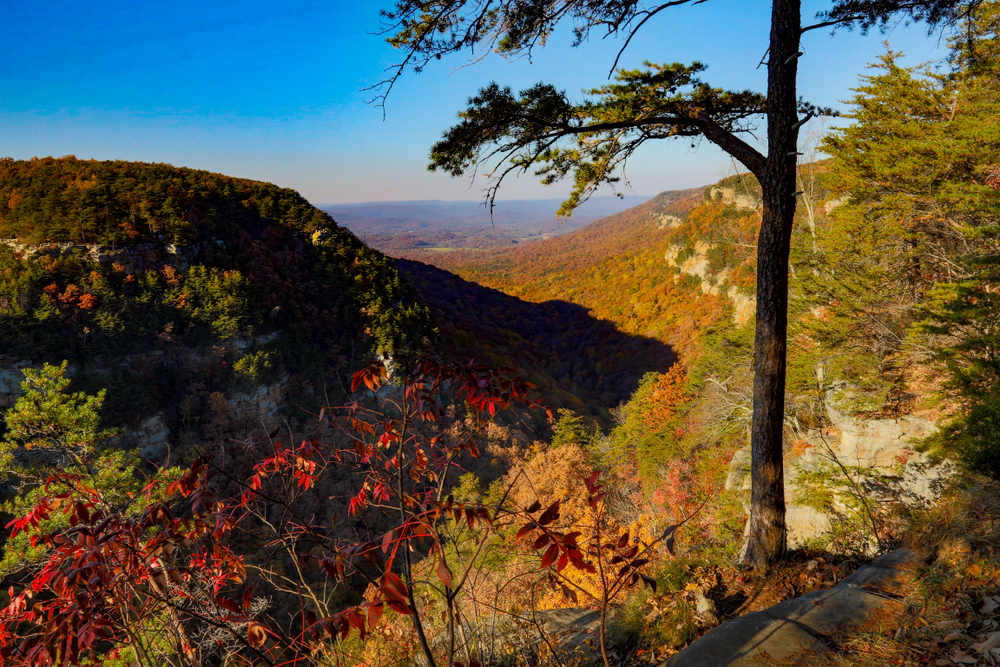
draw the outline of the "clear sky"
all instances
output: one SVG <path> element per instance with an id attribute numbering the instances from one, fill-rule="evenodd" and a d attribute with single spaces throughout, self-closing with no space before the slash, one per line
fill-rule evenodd
<path id="1" fill-rule="evenodd" d="M 47 155 L 163 162 L 268 181 L 297 189 L 314 203 L 430 199 L 476 199 L 483 184 L 425 171 L 429 148 L 452 123 L 468 97 L 491 80 L 520 89 L 545 80 L 573 94 L 604 82 L 621 41 L 594 39 L 573 50 L 568 26 L 561 26 L 547 47 L 537 51 L 534 60 L 507 61 L 494 55 L 481 64 L 463 68 L 461 56 L 435 63 L 420 74 L 406 74 L 387 102 L 386 113 L 365 103 L 363 88 L 380 80 L 399 55 L 378 36 L 380 2 L 331 0 L 159 0 L 5 0 L 1 33 L 5 47 L 0 58 L 0 154 L 20 159 Z M 621 65 L 635 68 L 644 60 L 667 62 L 700 60 L 710 65 L 704 79 L 717 86 L 763 90 L 765 70 L 755 68 L 765 52 L 770 3 L 762 0 L 712 0 L 699 5 L 673 8 L 648 23 L 626 52 Z M 942 44 L 919 27 L 897 26 L 889 35 L 818 31 L 806 34 L 800 69 L 800 93 L 811 102 L 842 108 L 863 69 L 882 52 L 884 39 L 915 63 L 942 57 Z M 643 195 L 710 182 L 733 170 L 730 160 L 707 142 L 694 151 L 684 143 L 649 144 L 628 166 L 633 192 Z M 501 198 L 561 197 L 569 185 L 541 186 L 528 176 L 505 186 Z M 811 16 L 828 3 L 806 0 L 804 16 Z"/>

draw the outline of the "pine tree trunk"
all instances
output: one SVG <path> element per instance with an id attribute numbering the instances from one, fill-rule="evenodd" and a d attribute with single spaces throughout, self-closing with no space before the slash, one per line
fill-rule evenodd
<path id="1" fill-rule="evenodd" d="M 786 545 L 785 506 L 783 476 L 783 429 L 787 334 L 788 274 L 790 241 L 796 203 L 795 178 L 798 123 L 796 92 L 797 57 L 800 35 L 800 0 L 774 0 L 772 8 L 772 26 L 770 39 L 767 112 L 768 130 L 768 155 L 764 176 L 761 180 L 763 203 L 762 225 L 758 239 L 756 324 L 754 362 L 754 400 L 751 438 L 752 458 L 752 487 L 750 529 L 746 555 L 746 563 L 763 570 L 784 556 Z"/>

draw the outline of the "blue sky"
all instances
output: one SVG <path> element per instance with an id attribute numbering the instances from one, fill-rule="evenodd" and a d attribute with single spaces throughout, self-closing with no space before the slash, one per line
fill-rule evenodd
<path id="1" fill-rule="evenodd" d="M 476 199 L 483 184 L 425 171 L 428 149 L 455 120 L 466 99 L 491 80 L 520 89 L 544 80 L 572 93 L 604 83 L 620 41 L 594 39 L 573 50 L 568 29 L 562 26 L 532 60 L 507 61 L 494 55 L 479 64 L 463 68 L 460 56 L 431 65 L 422 73 L 405 75 L 387 102 L 386 114 L 364 102 L 371 95 L 361 90 L 380 79 L 398 55 L 378 35 L 378 9 L 389 3 L 299 0 L 175 0 L 171 2 L 108 0 L 6 0 L 1 33 L 5 47 L 0 63 L 0 154 L 20 159 L 46 155 L 164 162 L 274 182 L 298 190 L 315 203 L 428 199 Z M 763 89 L 764 68 L 754 69 L 765 51 L 770 2 L 713 0 L 697 6 L 671 9 L 647 24 L 621 60 L 624 67 L 637 67 L 644 60 L 665 62 L 701 60 L 710 66 L 704 78 L 716 86 Z M 898 26 L 888 34 L 808 32 L 800 70 L 800 93 L 814 103 L 842 108 L 864 67 L 882 52 L 884 39 L 916 64 L 943 56 L 939 38 L 927 36 L 921 27 Z M 733 170 L 730 159 L 706 142 L 695 151 L 687 144 L 660 142 L 649 145 L 628 165 L 633 192 L 643 195 L 710 182 Z M 500 198 L 562 197 L 569 185 L 541 186 L 528 176 L 506 183 Z M 827 4 L 806 0 L 804 16 L 811 16 Z"/>

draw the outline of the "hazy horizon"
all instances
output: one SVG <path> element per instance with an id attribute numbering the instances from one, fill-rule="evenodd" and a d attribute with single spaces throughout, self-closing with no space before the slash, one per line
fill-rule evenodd
<path id="1" fill-rule="evenodd" d="M 12 3 L 5 16 L 6 54 L 0 73 L 0 137 L 5 155 L 20 159 L 43 155 L 169 163 L 273 183 L 299 191 L 310 201 L 334 204 L 380 201 L 474 200 L 486 184 L 426 171 L 430 149 L 478 89 L 492 81 L 520 90 L 543 80 L 579 99 L 582 91 L 605 83 L 622 39 L 592 39 L 574 49 L 569 26 L 560 26 L 531 59 L 506 60 L 494 54 L 467 68 L 464 54 L 429 65 L 421 74 L 406 73 L 397 83 L 383 110 L 369 103 L 372 93 L 363 90 L 380 80 L 400 56 L 378 34 L 380 4 L 294 0 L 279 6 L 266 0 L 222 1 L 208 5 L 188 0 L 167 5 L 101 0 L 86 4 L 55 0 L 49 3 Z M 703 78 L 716 87 L 763 90 L 766 68 L 756 67 L 767 47 L 770 3 L 716 0 L 672 8 L 639 32 L 622 57 L 621 68 L 641 67 L 643 62 L 705 62 L 709 67 Z M 919 26 L 899 26 L 887 34 L 813 31 L 804 36 L 799 80 L 801 96 L 814 104 L 842 109 L 864 68 L 884 51 L 883 39 L 894 49 L 906 51 L 908 64 L 941 58 L 945 46 Z M 657 141 L 642 147 L 629 161 L 621 190 L 646 193 L 706 185 L 733 171 L 733 161 L 709 142 Z M 500 200 L 561 199 L 572 189 L 570 181 L 542 187 L 532 173 L 505 181 Z M 806 0 L 802 12 L 807 18 L 828 5 L 819 0 Z M 803 132 L 804 141 L 819 128 L 815 125 Z"/>

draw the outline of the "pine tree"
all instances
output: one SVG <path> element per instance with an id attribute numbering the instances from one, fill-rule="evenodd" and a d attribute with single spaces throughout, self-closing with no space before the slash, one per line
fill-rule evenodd
<path id="1" fill-rule="evenodd" d="M 617 72 L 617 82 L 590 91 L 597 98 L 576 104 L 552 85 L 539 84 L 518 94 L 494 83 L 482 89 L 460 115 L 461 119 L 431 151 L 431 167 L 456 175 L 474 173 L 485 163 L 493 177 L 489 191 L 490 202 L 503 178 L 511 172 L 533 170 L 548 184 L 569 176 L 576 184 L 562 211 L 568 213 L 599 186 L 619 182 L 618 169 L 646 140 L 705 137 L 744 164 L 762 186 L 763 216 L 758 244 L 753 432 L 753 477 L 748 562 L 764 567 L 783 555 L 785 548 L 785 513 L 782 457 L 786 360 L 789 250 L 797 196 L 796 168 L 799 128 L 819 110 L 798 100 L 796 85 L 802 35 L 810 30 L 854 24 L 864 29 L 882 24 L 901 13 L 933 25 L 952 22 L 979 1 L 837 0 L 816 25 L 803 24 L 800 0 L 774 0 L 771 7 L 767 94 L 713 88 L 702 80 L 703 64 L 646 65 L 646 69 Z M 384 12 L 390 44 L 403 49 L 405 56 L 384 85 L 389 91 L 398 76 L 410 66 L 417 70 L 447 54 L 484 48 L 511 55 L 527 53 L 544 42 L 560 22 L 572 20 L 578 45 L 594 30 L 631 37 L 654 17 L 671 7 L 701 0 L 676 0 L 646 6 L 640 3 L 611 0 L 398 0 L 393 11 Z M 742 139 L 762 117 L 768 126 L 766 155 Z"/>
<path id="2" fill-rule="evenodd" d="M 948 369 L 945 390 L 960 406 L 930 444 L 940 453 L 955 456 L 972 469 L 1000 481 L 1000 157 L 1000 3 L 985 4 L 968 24 L 964 39 L 954 42 L 952 61 L 957 67 L 950 83 L 956 88 L 956 117 L 966 116 L 965 131 L 974 140 L 975 154 L 970 157 L 970 176 L 949 202 L 965 211 L 975 211 L 977 224 L 967 224 L 961 228 L 973 251 L 960 259 L 962 273 L 957 280 L 936 286 L 925 309 L 927 330 L 945 341 L 937 353 Z"/>
<path id="3" fill-rule="evenodd" d="M 945 75 L 898 65 L 900 54 L 889 51 L 880 60 L 873 75 L 863 76 L 848 117 L 855 123 L 832 132 L 823 145 L 824 151 L 835 158 L 830 181 L 835 194 L 849 200 L 832 212 L 832 221 L 818 242 L 819 256 L 812 258 L 817 274 L 803 272 L 803 289 L 811 293 L 814 306 L 822 307 L 825 315 L 811 329 L 828 349 L 839 351 L 834 365 L 855 379 L 864 367 L 876 368 L 884 380 L 891 364 L 900 362 L 902 354 L 924 351 L 909 344 L 920 306 L 932 288 L 962 279 L 968 272 L 959 259 L 981 251 L 983 234 L 994 223 L 998 204 L 994 191 L 986 183 L 1000 139 L 995 79 L 983 74 L 981 59 L 975 69 L 957 54 L 970 47 L 967 37 L 953 42 L 955 70 Z"/>
<path id="4" fill-rule="evenodd" d="M 104 508 L 114 512 L 128 507 L 141 495 L 142 481 L 134 472 L 141 463 L 137 452 L 113 447 L 108 443 L 115 431 L 100 428 L 100 413 L 105 396 L 103 390 L 94 395 L 69 391 L 71 380 L 66 376 L 67 362 L 57 366 L 46 364 L 40 369 L 24 368 L 24 393 L 5 414 L 6 430 L 0 445 L 0 472 L 15 491 L 14 497 L 3 504 L 3 511 L 19 518 L 51 492 L 75 486 L 77 479 L 84 479 L 105 494 L 106 500 L 117 506 Z M 32 530 L 22 532 L 4 543 L 0 569 L 0 576 L 8 576 L 36 562 L 48 550 L 44 545 L 35 543 L 31 536 L 69 529 L 68 518 L 63 513 L 55 513 Z M 168 476 L 175 474 L 176 470 L 165 470 L 159 473 Z"/>

